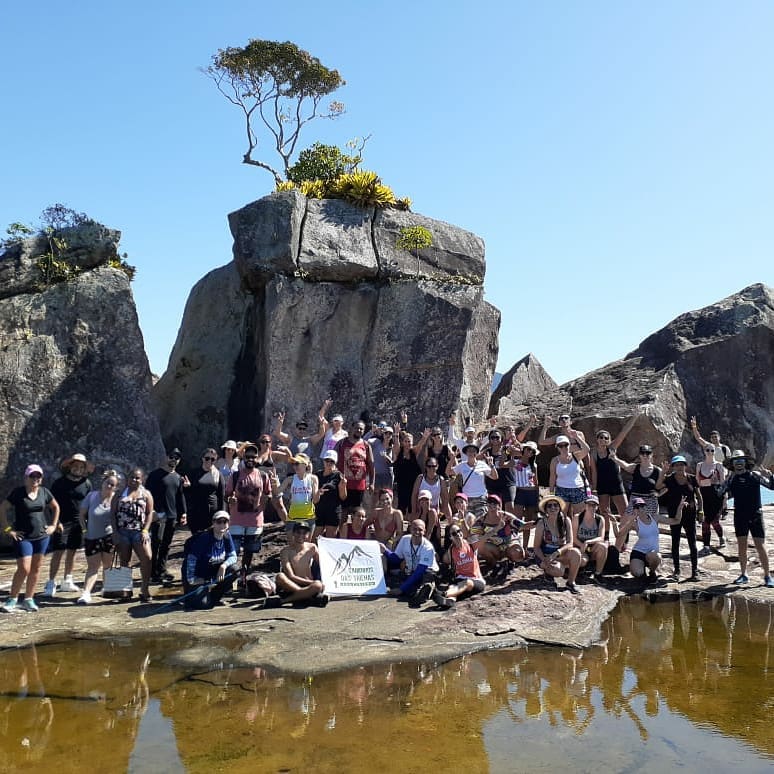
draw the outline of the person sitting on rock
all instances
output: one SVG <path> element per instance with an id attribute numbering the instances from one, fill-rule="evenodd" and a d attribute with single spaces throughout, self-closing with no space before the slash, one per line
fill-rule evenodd
<path id="1" fill-rule="evenodd" d="M 316 544 L 307 541 L 311 531 L 304 521 L 293 524 L 289 545 L 280 552 L 281 571 L 276 575 L 276 583 L 280 598 L 265 606 L 269 607 L 286 603 L 305 602 L 322 608 L 328 604 L 329 598 L 324 592 L 324 583 L 315 577 L 315 564 L 319 562 L 319 554 Z"/>
<path id="2" fill-rule="evenodd" d="M 342 528 L 341 539 L 358 540 L 365 540 L 369 537 L 368 533 L 369 525 L 365 509 L 361 506 L 353 511 L 350 522 L 345 523 Z"/>
<path id="3" fill-rule="evenodd" d="M 417 506 L 414 516 L 425 524 L 425 534 L 430 536 L 429 539 L 437 551 L 440 538 L 439 513 L 432 505 L 432 494 L 430 490 L 423 489 L 418 493 L 417 500 Z"/>
<path id="4" fill-rule="evenodd" d="M 435 603 L 443 609 L 450 609 L 462 595 L 481 593 L 485 588 L 486 584 L 479 565 L 476 551 L 464 538 L 461 526 L 453 524 L 449 530 L 451 545 L 444 555 L 443 563 L 451 566 L 454 577 L 454 581 L 443 594 L 438 589 L 433 593 L 432 598 Z"/>
<path id="5" fill-rule="evenodd" d="M 451 545 L 451 537 L 450 532 L 453 527 L 457 526 L 461 528 L 465 539 L 468 539 L 470 529 L 476 521 L 475 515 L 468 510 L 468 496 L 462 492 L 458 492 L 454 497 L 452 507 L 452 511 L 444 539 L 444 551 L 448 550 Z"/>
<path id="6" fill-rule="evenodd" d="M 647 570 L 650 582 L 658 582 L 658 569 L 662 560 L 659 551 L 659 523 L 671 525 L 680 524 L 682 517 L 682 511 L 686 501 L 683 499 L 677 506 L 675 518 L 663 516 L 658 513 L 653 517 L 650 512 L 644 499 L 640 497 L 632 497 L 626 516 L 623 520 L 616 541 L 616 548 L 620 553 L 628 536 L 629 531 L 633 529 L 638 535 L 638 539 L 630 554 L 629 571 L 634 578 L 644 578 Z"/>
<path id="7" fill-rule="evenodd" d="M 513 515 L 502 510 L 502 503 L 498 495 L 490 494 L 487 498 L 487 510 L 485 514 L 477 518 L 469 530 L 469 539 L 476 551 L 479 559 L 485 562 L 490 572 L 490 580 L 503 581 L 508 574 L 513 564 L 524 561 L 525 553 L 519 541 L 519 533 L 525 522 L 516 519 Z"/>
<path id="8" fill-rule="evenodd" d="M 415 519 L 410 526 L 410 534 L 403 536 L 393 552 L 383 544 L 379 544 L 388 568 L 400 568 L 404 579 L 400 586 L 388 592 L 390 596 L 398 596 L 409 597 L 414 605 L 424 604 L 432 594 L 439 567 L 433 546 L 425 537 L 425 524 L 421 519 Z"/>
<path id="9" fill-rule="evenodd" d="M 608 553 L 608 545 L 605 535 L 605 521 L 603 517 L 597 510 L 599 503 L 598 497 L 592 494 L 586 497 L 584 512 L 573 516 L 573 530 L 575 546 L 581 551 L 581 569 L 593 562 L 593 567 L 590 577 L 592 581 L 599 581 L 602 576 Z"/>
<path id="10" fill-rule="evenodd" d="M 574 544 L 573 521 L 566 515 L 567 503 L 559 497 L 552 495 L 543 499 L 538 506 L 541 516 L 536 527 L 534 543 L 535 558 L 546 575 L 553 578 L 563 577 L 567 572 L 567 581 L 565 587 L 573 594 L 580 593 L 575 584 L 581 561 L 581 552 Z"/>
<path id="11" fill-rule="evenodd" d="M 752 536 L 754 545 L 758 554 L 764 575 L 764 586 L 774 589 L 774 580 L 769 573 L 769 560 L 765 545 L 765 535 L 760 487 L 764 486 L 769 489 L 774 489 L 774 477 L 770 471 L 764 468 L 759 471 L 754 469 L 754 459 L 741 450 L 734 450 L 730 456 L 731 474 L 718 488 L 718 494 L 722 496 L 726 494 L 734 501 L 734 527 L 737 540 L 740 565 L 740 574 L 733 583 L 740 585 L 748 583 L 747 568 L 747 557 L 748 535 Z"/>
<path id="12" fill-rule="evenodd" d="M 189 595 L 185 600 L 186 607 L 200 609 L 208 609 L 219 603 L 223 595 L 232 587 L 235 576 L 232 569 L 237 564 L 237 553 L 235 544 L 229 532 L 230 515 L 225 511 L 218 511 L 213 514 L 211 528 L 189 538 L 185 543 L 182 570 L 182 578 L 184 594 Z M 198 595 L 191 593 L 199 589 Z"/>
<path id="13" fill-rule="evenodd" d="M 378 494 L 378 506 L 372 510 L 365 528 L 373 528 L 373 538 L 393 548 L 402 536 L 404 531 L 404 525 L 402 513 L 399 509 L 393 507 L 393 491 L 388 488 L 382 488 Z"/>

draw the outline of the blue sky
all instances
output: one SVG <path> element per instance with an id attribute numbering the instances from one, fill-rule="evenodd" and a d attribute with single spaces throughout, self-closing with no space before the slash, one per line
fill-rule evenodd
<path id="1" fill-rule="evenodd" d="M 649 334 L 681 312 L 707 305 L 753 282 L 773 283 L 774 71 L 774 5 L 767 2 L 486 2 L 343 2 L 175 1 L 4 3 L 0 12 L 0 84 L 2 168 L 0 228 L 15 220 L 34 221 L 45 206 L 59 201 L 123 232 L 122 247 L 139 270 L 134 289 L 151 368 L 163 373 L 190 288 L 202 275 L 232 258 L 226 214 L 272 190 L 270 175 L 241 164 L 243 129 L 240 115 L 199 71 L 220 47 L 244 45 L 250 38 L 292 40 L 341 72 L 348 84 L 335 94 L 348 109 L 340 120 L 309 125 L 300 146 L 319 140 L 336 143 L 371 133 L 363 166 L 376 170 L 399 196 L 411 196 L 414 210 L 477 232 L 487 245 L 486 298 L 502 310 L 499 371 L 531 350 L 559 383 L 623 356 Z"/>

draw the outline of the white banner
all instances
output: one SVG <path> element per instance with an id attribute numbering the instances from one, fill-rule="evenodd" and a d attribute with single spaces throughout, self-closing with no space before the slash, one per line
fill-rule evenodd
<path id="1" fill-rule="evenodd" d="M 384 578 L 381 551 L 378 542 L 373 540 L 354 540 L 334 539 L 319 537 L 318 545 L 320 559 L 321 577 L 327 594 L 355 596 L 370 595 L 383 595 L 388 592 Z"/>

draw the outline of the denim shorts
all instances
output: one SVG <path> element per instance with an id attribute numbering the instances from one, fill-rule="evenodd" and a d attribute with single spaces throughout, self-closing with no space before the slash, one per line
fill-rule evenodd
<path id="1" fill-rule="evenodd" d="M 577 504 L 584 503 L 587 495 L 585 488 L 580 487 L 574 488 L 567 488 L 558 486 L 554 488 L 556 496 L 561 498 L 570 504 Z"/>
<path id="2" fill-rule="evenodd" d="M 119 528 L 117 534 L 119 543 L 132 546 L 141 545 L 143 541 L 143 535 L 141 530 L 130 529 L 126 528 Z"/>

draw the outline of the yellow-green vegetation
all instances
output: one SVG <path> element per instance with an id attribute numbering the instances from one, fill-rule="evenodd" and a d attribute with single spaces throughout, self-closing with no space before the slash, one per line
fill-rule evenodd
<path id="1" fill-rule="evenodd" d="M 345 173 L 331 181 L 319 180 L 303 180 L 298 185 L 290 181 L 281 181 L 275 188 L 276 192 L 298 189 L 309 198 L 328 199 L 341 199 L 361 207 L 395 207 L 401 209 L 408 209 L 410 205 L 410 199 L 397 200 L 390 186 L 384 185 L 379 177 L 375 172 L 362 170 L 358 170 L 350 173 Z"/>

